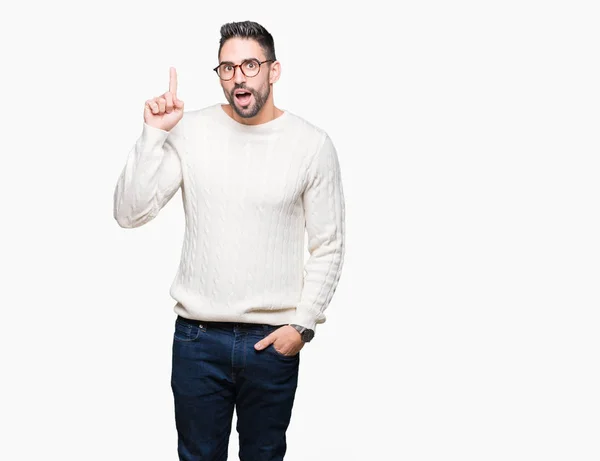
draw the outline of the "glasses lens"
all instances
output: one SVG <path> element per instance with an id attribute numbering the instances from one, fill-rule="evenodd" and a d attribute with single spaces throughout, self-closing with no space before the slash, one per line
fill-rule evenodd
<path id="1" fill-rule="evenodd" d="M 251 77 L 255 76 L 259 71 L 260 67 L 260 63 L 256 60 L 247 60 L 249 61 L 245 61 L 242 65 L 243 71 L 246 76 Z"/>
<path id="2" fill-rule="evenodd" d="M 218 73 L 219 77 L 225 80 L 227 80 L 233 77 L 234 71 L 234 67 L 231 65 L 227 64 L 223 64 L 218 67 Z"/>

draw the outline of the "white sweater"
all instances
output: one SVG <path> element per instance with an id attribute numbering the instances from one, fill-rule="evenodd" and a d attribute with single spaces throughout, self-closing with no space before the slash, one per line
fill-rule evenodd
<path id="1" fill-rule="evenodd" d="M 176 302 L 173 310 L 181 316 L 198 320 L 259 323 L 278 325 L 293 323 L 312 328 L 326 320 L 324 313 L 333 296 L 341 274 L 345 248 L 345 209 L 340 167 L 335 147 L 326 132 L 289 111 L 269 122 L 257 125 L 244 125 L 231 118 L 220 104 L 186 112 L 180 122 L 169 132 L 143 124 L 142 132 L 128 156 L 114 192 L 114 217 L 122 228 L 135 228 L 150 222 L 181 187 L 185 218 L 185 233 L 179 267 L 170 289 L 170 295 Z M 305 229 L 308 235 L 309 259 L 304 263 Z"/>

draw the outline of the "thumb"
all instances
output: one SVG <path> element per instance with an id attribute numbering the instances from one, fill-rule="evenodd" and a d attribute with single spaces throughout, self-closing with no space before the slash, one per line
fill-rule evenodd
<path id="1" fill-rule="evenodd" d="M 182 110 L 184 106 L 184 102 L 183 101 L 179 99 L 175 96 L 174 101 L 174 106 L 178 109 Z"/>
<path id="2" fill-rule="evenodd" d="M 255 349 L 260 350 L 265 348 L 274 342 L 275 338 L 276 338 L 274 334 L 272 332 L 271 334 L 261 340 L 255 344 Z"/>

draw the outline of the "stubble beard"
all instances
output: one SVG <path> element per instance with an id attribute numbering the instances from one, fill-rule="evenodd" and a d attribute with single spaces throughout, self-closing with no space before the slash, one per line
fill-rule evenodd
<path id="1" fill-rule="evenodd" d="M 234 91 L 239 88 L 234 88 L 227 98 L 233 109 L 240 118 L 250 118 L 256 116 L 264 106 L 270 94 L 270 87 L 268 83 L 263 91 L 257 91 L 246 87 L 245 90 L 252 93 L 252 103 L 248 107 L 242 108 L 237 101 L 234 95 Z"/>

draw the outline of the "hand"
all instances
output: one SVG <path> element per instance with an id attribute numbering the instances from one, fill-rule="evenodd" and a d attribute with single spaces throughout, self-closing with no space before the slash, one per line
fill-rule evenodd
<path id="1" fill-rule="evenodd" d="M 280 354 L 292 356 L 298 353 L 303 348 L 305 343 L 301 338 L 300 333 L 293 327 L 289 325 L 286 325 L 279 328 L 255 344 L 255 349 L 260 350 L 266 348 L 272 343 L 274 347 Z"/>
<path id="2" fill-rule="evenodd" d="M 177 76 L 175 68 L 171 66 L 170 73 L 169 90 L 162 95 L 146 101 L 144 109 L 144 122 L 155 128 L 161 129 L 165 131 L 169 131 L 182 119 L 184 112 L 184 102 L 177 98 Z"/>

